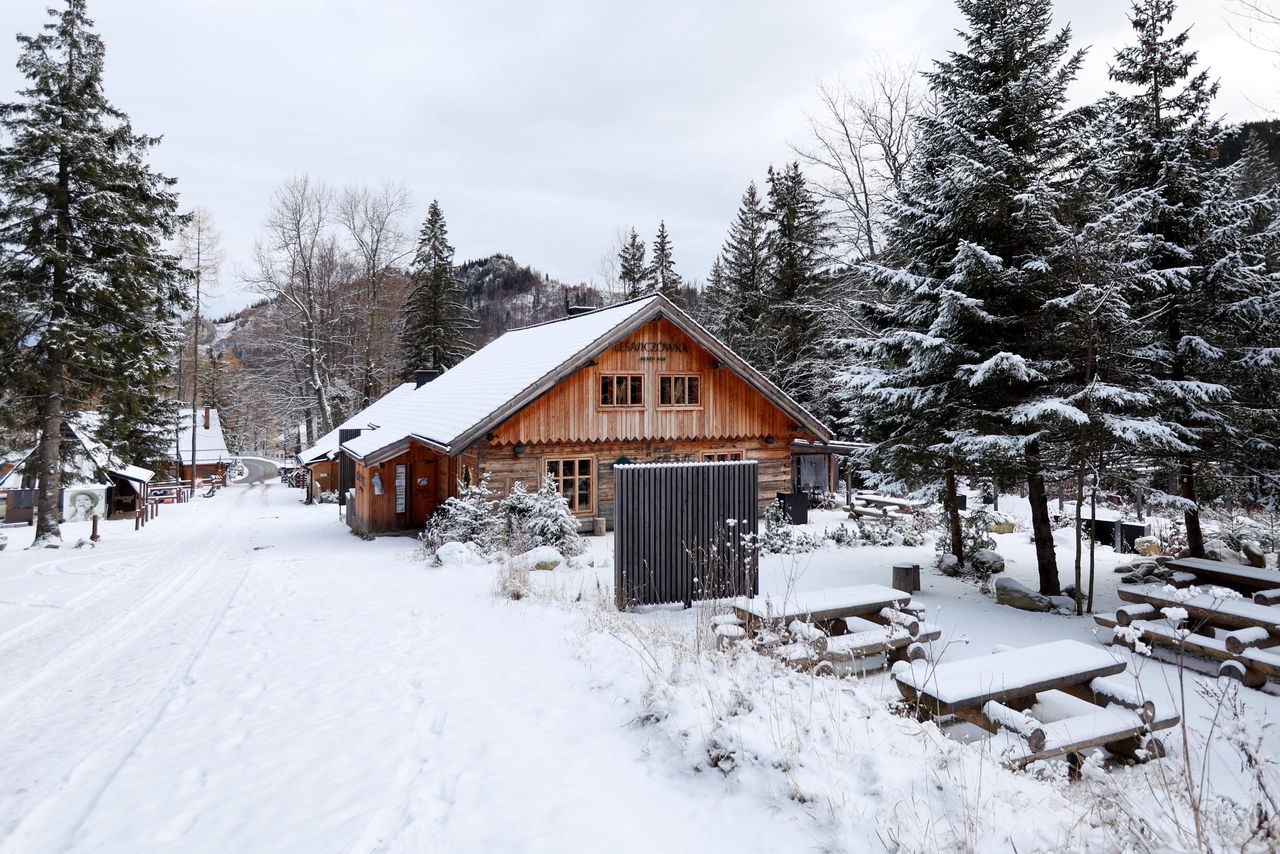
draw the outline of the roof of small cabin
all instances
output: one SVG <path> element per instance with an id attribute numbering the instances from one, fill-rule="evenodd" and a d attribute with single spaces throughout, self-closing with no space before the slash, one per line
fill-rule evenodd
<path id="1" fill-rule="evenodd" d="M 401 395 L 378 410 L 379 427 L 343 443 L 343 449 L 362 460 L 413 439 L 445 453 L 456 454 L 595 357 L 654 319 L 664 318 L 701 345 L 789 416 L 820 439 L 830 439 L 832 434 L 821 422 L 665 297 L 655 294 L 598 310 L 507 332 L 428 384 Z"/>
<path id="2" fill-rule="evenodd" d="M 406 382 L 392 389 L 364 409 L 358 412 L 321 437 L 310 447 L 300 452 L 297 457 L 304 465 L 333 457 L 338 452 L 340 430 L 352 429 L 369 430 L 382 426 L 384 412 L 391 413 L 396 412 L 400 399 L 417 388 L 414 382 Z"/>
<path id="3" fill-rule="evenodd" d="M 82 448 L 83 454 L 74 454 L 63 462 L 68 468 L 67 474 L 79 478 L 80 483 L 98 483 L 101 473 L 113 474 L 124 479 L 146 484 L 154 477 L 154 471 L 122 462 L 108 447 L 95 437 L 103 415 L 96 411 L 81 411 L 67 416 L 65 426 Z M 12 475 L 20 471 L 22 464 L 35 452 L 33 448 L 23 453 L 10 455 L 3 463 L 13 465 L 0 476 L 0 486 L 4 486 Z"/>
<path id="4" fill-rule="evenodd" d="M 174 453 L 184 465 L 190 465 L 192 452 L 192 427 L 196 428 L 196 465 L 229 461 L 233 456 L 227 447 L 217 408 L 209 407 L 209 427 L 204 427 L 204 408 L 195 409 L 195 420 L 193 421 L 191 408 L 181 409 L 177 411 L 177 427 Z"/>

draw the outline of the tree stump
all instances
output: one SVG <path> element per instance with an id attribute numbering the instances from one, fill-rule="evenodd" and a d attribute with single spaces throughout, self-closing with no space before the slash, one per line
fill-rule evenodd
<path id="1" fill-rule="evenodd" d="M 891 587 L 904 592 L 911 593 L 921 590 L 920 575 L 920 568 L 918 564 L 900 563 L 893 566 Z"/>

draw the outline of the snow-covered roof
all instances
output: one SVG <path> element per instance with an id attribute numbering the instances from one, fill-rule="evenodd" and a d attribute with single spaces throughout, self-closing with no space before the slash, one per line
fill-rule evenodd
<path id="1" fill-rule="evenodd" d="M 68 415 L 65 421 L 66 428 L 81 446 L 81 451 L 74 451 L 63 458 L 64 474 L 69 481 L 88 484 L 102 482 L 101 477 L 104 472 L 142 483 L 148 483 L 155 475 L 151 470 L 125 463 L 95 436 L 101 424 L 102 414 L 97 411 L 82 411 Z M 36 451 L 32 449 L 24 453 L 12 455 L 13 467 L 0 478 L 0 486 L 4 486 L 12 478 L 21 478 L 22 463 Z"/>
<path id="2" fill-rule="evenodd" d="M 233 456 L 227 447 L 222 429 L 217 408 L 209 408 L 209 423 L 207 429 L 204 424 L 204 409 L 198 407 L 195 411 L 196 447 L 196 464 L 209 464 L 228 461 Z M 192 452 L 192 410 L 188 408 L 177 411 L 177 430 L 173 453 L 183 464 L 190 465 Z"/>
<path id="3" fill-rule="evenodd" d="M 765 396 L 821 438 L 831 438 L 828 430 L 804 409 L 662 295 L 651 295 L 599 310 L 512 331 L 501 336 L 431 382 L 397 398 L 379 410 L 380 426 L 342 444 L 354 457 L 365 458 L 411 438 L 445 452 L 458 453 L 512 413 L 514 408 L 526 405 L 568 373 L 650 320 L 664 317 L 716 355 Z"/>
<path id="4" fill-rule="evenodd" d="M 334 456 L 338 452 L 340 431 L 348 429 L 372 429 L 382 426 L 383 420 L 382 412 L 395 413 L 401 399 L 417 388 L 415 382 L 406 382 L 392 389 L 364 409 L 358 412 L 317 440 L 315 444 L 299 453 L 298 457 L 304 465 Z"/>

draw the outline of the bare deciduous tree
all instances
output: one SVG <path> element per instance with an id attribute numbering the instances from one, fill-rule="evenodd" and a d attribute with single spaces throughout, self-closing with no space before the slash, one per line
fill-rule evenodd
<path id="1" fill-rule="evenodd" d="M 881 224 L 887 204 L 897 195 L 910 164 L 914 146 L 914 118 L 924 103 L 916 65 L 891 65 L 881 60 L 872 64 L 863 87 L 854 93 L 841 83 L 819 85 L 820 113 L 810 116 L 811 143 L 793 148 L 806 164 L 817 169 L 819 177 L 814 186 L 834 211 L 839 247 L 848 261 L 872 258 L 880 252 Z"/>

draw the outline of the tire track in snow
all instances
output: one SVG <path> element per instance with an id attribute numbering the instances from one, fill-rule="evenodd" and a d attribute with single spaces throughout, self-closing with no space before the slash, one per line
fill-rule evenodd
<path id="1" fill-rule="evenodd" d="M 162 552 L 143 562 L 135 576 L 146 581 L 118 588 L 59 625 L 25 636 L 3 653 L 7 665 L 11 649 L 40 649 L 38 642 L 51 643 L 57 652 L 33 671 L 29 660 L 2 669 L 6 726 L 0 733 L 0 768 L 8 769 L 6 780 L 0 784 L 0 852 L 65 851 L 121 769 L 163 717 L 222 620 L 254 563 L 246 557 L 237 571 L 228 572 L 221 558 L 235 547 L 247 554 L 250 547 L 245 537 L 227 538 L 226 516 L 236 513 L 255 519 L 242 492 L 231 505 L 213 505 Z M 216 545 L 200 550 L 207 537 Z M 172 554 L 191 556 L 172 561 Z"/>

